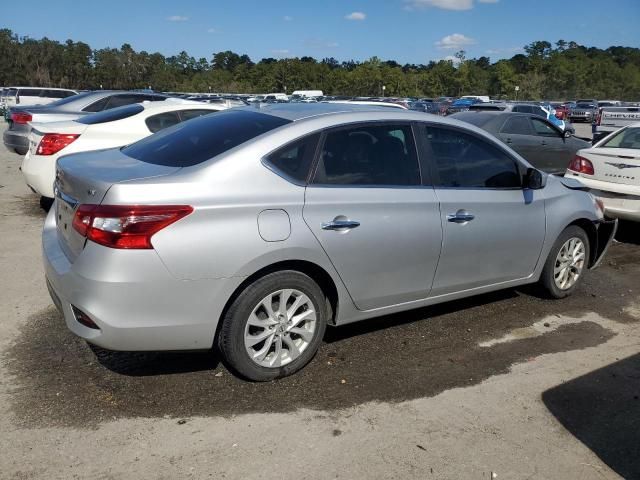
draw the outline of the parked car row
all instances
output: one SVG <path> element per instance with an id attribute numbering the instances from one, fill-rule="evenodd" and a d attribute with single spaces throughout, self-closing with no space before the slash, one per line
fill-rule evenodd
<path id="1" fill-rule="evenodd" d="M 314 357 L 327 325 L 339 325 L 517 285 L 540 282 L 552 297 L 562 298 L 572 293 L 589 269 L 598 266 L 618 226 L 604 215 L 629 219 L 640 210 L 640 187 L 633 170 L 640 167 L 640 124 L 628 126 L 592 147 L 537 112 L 522 113 L 511 108 L 462 111 L 447 117 L 425 114 L 413 105 L 438 103 L 426 98 L 406 103 L 387 98 L 334 99 L 320 102 L 266 103 L 237 107 L 139 92 L 87 92 L 50 106 L 12 110 L 12 116 L 25 115 L 22 123 L 28 147 L 21 167 L 28 185 L 42 196 L 55 198 L 43 229 L 43 249 L 47 286 L 69 329 L 92 344 L 114 350 L 175 350 L 216 349 L 233 372 L 248 380 L 263 381 L 289 375 L 304 367 Z"/>

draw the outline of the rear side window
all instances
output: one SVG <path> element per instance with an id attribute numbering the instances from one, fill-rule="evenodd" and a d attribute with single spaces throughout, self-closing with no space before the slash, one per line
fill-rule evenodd
<path id="1" fill-rule="evenodd" d="M 44 97 L 62 99 L 74 95 L 74 93 L 70 91 L 62 90 L 44 90 L 42 96 Z"/>
<path id="2" fill-rule="evenodd" d="M 136 95 L 115 95 L 111 97 L 107 105 L 106 109 L 110 109 L 126 105 L 143 102 L 144 100 L 148 100 L 148 96 L 135 94 Z"/>
<path id="3" fill-rule="evenodd" d="M 501 133 L 512 134 L 530 135 L 533 133 L 531 129 L 528 117 L 522 116 L 515 116 L 508 119 L 505 123 L 501 130 Z"/>
<path id="4" fill-rule="evenodd" d="M 428 157 L 433 162 L 438 178 L 437 185 L 441 187 L 454 188 L 521 188 L 521 176 L 516 162 L 500 149 L 484 140 L 458 130 L 427 126 L 425 130 L 426 136 Z"/>
<path id="5" fill-rule="evenodd" d="M 105 97 L 89 105 L 83 109 L 83 111 L 88 112 L 99 112 L 105 109 L 106 106 L 109 101 L 110 97 Z"/>
<path id="6" fill-rule="evenodd" d="M 542 108 L 538 107 L 533 107 L 533 114 L 545 118 L 547 118 L 547 114 Z"/>
<path id="7" fill-rule="evenodd" d="M 154 133 L 174 125 L 180 123 L 180 119 L 177 112 L 166 112 L 151 116 L 146 119 L 145 122 L 149 130 Z M 141 107 L 142 109 L 142 106 L 138 104 L 135 104 Z"/>
<path id="8" fill-rule="evenodd" d="M 407 125 L 364 125 L 330 132 L 326 135 L 313 183 L 325 185 L 392 185 L 403 186 L 420 184 L 420 176 L 411 127 Z"/>
<path id="9" fill-rule="evenodd" d="M 272 153 L 265 159 L 268 166 L 281 175 L 297 183 L 306 183 L 318 140 L 320 135 L 316 134 L 296 141 L 287 145 Z"/>
<path id="10" fill-rule="evenodd" d="M 514 112 L 525 113 L 533 113 L 533 108 L 530 106 L 525 105 L 521 105 L 519 106 L 515 106 L 512 111 Z"/>
<path id="11" fill-rule="evenodd" d="M 99 112 L 84 116 L 76 121 L 83 124 L 90 125 L 110 122 L 127 118 L 137 114 L 144 110 L 143 106 L 139 104 L 134 104 Z"/>
<path id="12" fill-rule="evenodd" d="M 199 164 L 269 131 L 292 122 L 280 117 L 244 110 L 230 110 L 221 112 L 215 115 L 206 115 L 188 122 L 183 122 L 137 142 L 122 149 L 123 153 L 144 162 L 159 165 L 178 167 L 186 167 Z"/>

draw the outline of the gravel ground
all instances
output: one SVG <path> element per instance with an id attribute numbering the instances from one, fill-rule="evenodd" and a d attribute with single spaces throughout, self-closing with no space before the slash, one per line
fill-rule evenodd
<path id="1" fill-rule="evenodd" d="M 117 353 L 93 350 L 68 332 L 46 293 L 40 260 L 39 233 L 44 216 L 37 199 L 24 185 L 18 169 L 21 158 L 0 148 L 0 432 L 0 478 L 103 478 L 280 478 L 286 475 L 302 479 L 416 478 L 451 479 L 477 478 L 542 479 L 640 478 L 640 228 L 625 223 L 601 268 L 590 273 L 573 297 L 559 301 L 549 301 L 534 287 L 513 289 L 330 330 L 314 361 L 296 376 L 267 384 L 246 383 L 231 376 L 211 353 Z"/>

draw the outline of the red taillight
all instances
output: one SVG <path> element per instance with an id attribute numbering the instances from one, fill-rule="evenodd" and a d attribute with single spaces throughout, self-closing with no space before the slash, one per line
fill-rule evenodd
<path id="1" fill-rule="evenodd" d="M 32 121 L 32 115 L 28 113 L 22 112 L 13 112 L 11 115 L 11 119 L 14 123 L 19 124 L 25 124 L 31 121 Z"/>
<path id="2" fill-rule="evenodd" d="M 73 220 L 73 228 L 88 239 L 100 244 L 111 248 L 126 249 L 152 249 L 151 237 L 159 231 L 193 212 L 193 207 L 181 205 L 159 206 L 138 206 L 92 205 L 86 204 L 80 206 L 77 210 Z"/>
<path id="3" fill-rule="evenodd" d="M 596 121 L 596 125 L 598 125 L 598 127 L 601 123 L 602 111 L 602 107 L 598 109 L 598 111 Z"/>
<path id="4" fill-rule="evenodd" d="M 585 158 L 578 155 L 576 155 L 573 160 L 569 163 L 568 169 L 572 171 L 589 175 L 594 175 L 594 168 L 592 162 Z"/>
<path id="5" fill-rule="evenodd" d="M 78 134 L 66 134 L 46 133 L 40 142 L 37 148 L 36 154 L 45 156 L 48 155 L 53 155 L 75 141 L 80 135 Z"/>

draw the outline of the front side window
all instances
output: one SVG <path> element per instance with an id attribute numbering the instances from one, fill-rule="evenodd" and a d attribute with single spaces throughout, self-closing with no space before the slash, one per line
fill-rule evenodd
<path id="1" fill-rule="evenodd" d="M 142 102 L 147 99 L 145 95 L 134 94 L 132 95 L 115 95 L 111 97 L 106 108 L 109 109 L 131 104 L 138 103 Z"/>
<path id="2" fill-rule="evenodd" d="M 404 186 L 420 184 L 420 175 L 411 127 L 407 125 L 366 125 L 333 131 L 326 135 L 314 180 L 314 184 L 333 185 L 377 185 Z"/>
<path id="3" fill-rule="evenodd" d="M 548 123 L 539 119 L 533 118 L 531 120 L 535 131 L 537 136 L 554 137 L 558 137 L 559 135 L 555 128 Z"/>
<path id="4" fill-rule="evenodd" d="M 205 115 L 211 114 L 216 112 L 216 110 L 204 109 L 191 109 L 187 110 L 183 110 L 179 111 L 179 116 L 180 114 L 181 121 L 185 121 Z"/>
<path id="5" fill-rule="evenodd" d="M 426 133 L 428 159 L 433 163 L 438 178 L 437 185 L 442 187 L 453 188 L 521 188 L 521 176 L 516 162 L 502 150 L 485 140 L 458 130 L 427 126 Z"/>
<path id="6" fill-rule="evenodd" d="M 23 89 L 19 90 L 18 95 L 21 97 L 37 97 L 41 96 L 42 90 L 40 89 Z"/>

